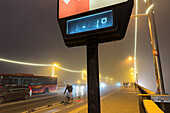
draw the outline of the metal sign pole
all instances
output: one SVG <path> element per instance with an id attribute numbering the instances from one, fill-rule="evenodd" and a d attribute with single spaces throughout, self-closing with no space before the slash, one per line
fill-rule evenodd
<path id="1" fill-rule="evenodd" d="M 100 113 L 100 98 L 99 81 L 99 76 L 98 55 L 98 45 L 97 41 L 88 41 L 86 47 L 87 45 L 87 72 L 88 88 L 88 113 Z"/>
<path id="2" fill-rule="evenodd" d="M 148 14 L 149 28 L 150 30 L 151 40 L 153 48 L 153 53 L 155 60 L 156 66 L 155 64 L 157 71 L 157 75 L 159 84 L 158 82 L 158 84 L 160 89 L 160 94 L 162 94 L 160 95 L 165 94 L 165 90 L 164 85 L 162 71 L 160 57 L 158 44 L 157 35 L 155 23 L 154 14 L 153 10 L 152 8 Z M 150 6 L 152 4 L 152 0 L 147 0 L 147 6 Z"/>

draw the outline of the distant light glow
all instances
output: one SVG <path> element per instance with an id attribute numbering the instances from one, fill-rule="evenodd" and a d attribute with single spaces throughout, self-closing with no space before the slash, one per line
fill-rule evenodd
<path id="1" fill-rule="evenodd" d="M 119 83 L 115 84 L 119 87 L 121 86 L 121 83 Z"/>
<path id="2" fill-rule="evenodd" d="M 79 90 L 79 86 L 76 86 L 76 92 L 78 95 Z"/>
<path id="3" fill-rule="evenodd" d="M 104 88 L 106 85 L 106 84 L 102 82 L 101 84 L 100 82 L 100 87 Z"/>
<path id="4" fill-rule="evenodd" d="M 63 67 L 59 67 L 59 65 L 57 64 L 40 64 L 32 63 L 17 61 L 11 60 L 0 58 L 0 61 L 11 63 L 19 64 L 23 65 L 36 66 L 41 66 L 52 67 L 50 66 L 55 67 L 53 66 L 57 67 L 62 70 L 70 72 L 78 73 L 82 73 L 82 71 L 73 70 L 64 68 Z"/>
<path id="5" fill-rule="evenodd" d="M 56 67 L 59 67 L 59 64 L 55 64 L 52 66 Z"/>
<path id="6" fill-rule="evenodd" d="M 129 61 L 133 60 L 132 59 L 132 57 L 129 57 Z"/>
<path id="7" fill-rule="evenodd" d="M 51 64 L 39 64 L 33 63 L 23 62 L 10 60 L 6 59 L 0 58 L 0 62 L 1 61 L 12 63 L 25 65 L 36 66 L 54 66 Z"/>
<path id="8" fill-rule="evenodd" d="M 79 79 L 77 82 L 79 85 L 81 83 Z"/>
<path id="9" fill-rule="evenodd" d="M 147 0 L 144 0 L 145 4 Z"/>
<path id="10" fill-rule="evenodd" d="M 64 70 L 65 71 L 77 73 L 82 73 L 82 71 L 72 70 L 61 67 L 57 67 L 60 69 Z"/>
<path id="11" fill-rule="evenodd" d="M 152 9 L 154 5 L 153 4 L 146 10 L 146 14 L 148 14 L 151 9 Z"/>
<path id="12" fill-rule="evenodd" d="M 82 72 L 82 80 L 86 80 L 87 76 L 87 72 L 88 71 L 84 70 Z"/>
<path id="13" fill-rule="evenodd" d="M 85 86 L 81 86 L 81 90 L 84 90 Z"/>

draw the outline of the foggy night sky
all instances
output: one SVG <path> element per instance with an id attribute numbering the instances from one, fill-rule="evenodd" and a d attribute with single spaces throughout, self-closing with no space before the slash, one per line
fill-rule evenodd
<path id="1" fill-rule="evenodd" d="M 59 63 L 61 67 L 76 70 L 81 70 L 86 69 L 86 47 L 84 46 L 71 48 L 67 48 L 64 43 L 58 24 L 56 20 L 56 0 L 1 0 L 0 3 L 0 58 L 26 62 L 39 63 L 48 64 Z M 127 81 L 131 80 L 130 69 L 134 64 L 127 61 L 128 56 L 133 56 L 134 48 L 134 18 L 131 18 L 126 34 L 125 38 L 121 41 L 105 43 L 106 44 L 100 44 L 99 49 L 99 66 L 100 72 L 102 76 L 106 76 L 113 77 L 116 83 L 117 82 Z M 140 17 L 138 20 L 138 33 L 137 56 L 137 63 L 139 79 L 139 84 L 153 91 L 156 91 L 156 86 L 153 62 L 152 50 L 151 48 L 149 31 L 147 21 L 147 17 Z M 170 1 L 168 0 L 153 0 L 155 13 L 155 18 L 157 30 L 158 40 L 160 51 L 163 74 L 165 84 L 166 92 L 170 93 L 170 81 L 169 83 L 170 77 L 170 62 L 169 58 L 170 54 L 170 37 L 169 39 L 170 25 L 169 21 L 170 19 L 170 11 L 169 7 Z M 2 62 L 0 60 L 0 73 L 30 73 L 40 75 L 51 75 L 52 67 L 39 67 L 27 66 Z M 68 82 L 72 83 L 81 78 L 80 74 L 65 72 L 56 68 L 56 73 L 59 77 L 60 82 L 64 79 Z M 143 13 L 147 10 L 143 0 L 139 0 L 139 13 Z M 134 6 L 133 15 L 135 8 Z"/>

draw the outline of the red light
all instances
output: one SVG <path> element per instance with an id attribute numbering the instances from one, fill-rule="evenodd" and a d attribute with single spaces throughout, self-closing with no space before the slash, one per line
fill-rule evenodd
<path id="1" fill-rule="evenodd" d="M 30 91 L 32 91 L 31 87 L 29 87 Z"/>
<path id="2" fill-rule="evenodd" d="M 77 102 L 82 102 L 84 100 L 77 100 Z"/>

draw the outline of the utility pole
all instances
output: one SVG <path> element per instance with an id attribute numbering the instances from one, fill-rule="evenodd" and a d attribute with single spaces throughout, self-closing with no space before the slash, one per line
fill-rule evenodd
<path id="1" fill-rule="evenodd" d="M 155 21 L 154 16 L 154 12 L 152 8 L 148 13 L 149 31 L 150 30 L 151 41 L 153 52 L 155 63 L 154 61 L 157 72 L 156 78 L 158 78 L 157 84 L 160 90 L 160 94 L 162 95 L 165 94 L 165 90 L 164 85 L 163 77 L 161 65 L 160 56 L 158 43 L 157 36 Z M 148 8 L 152 5 L 152 0 L 146 0 L 146 4 Z"/>

